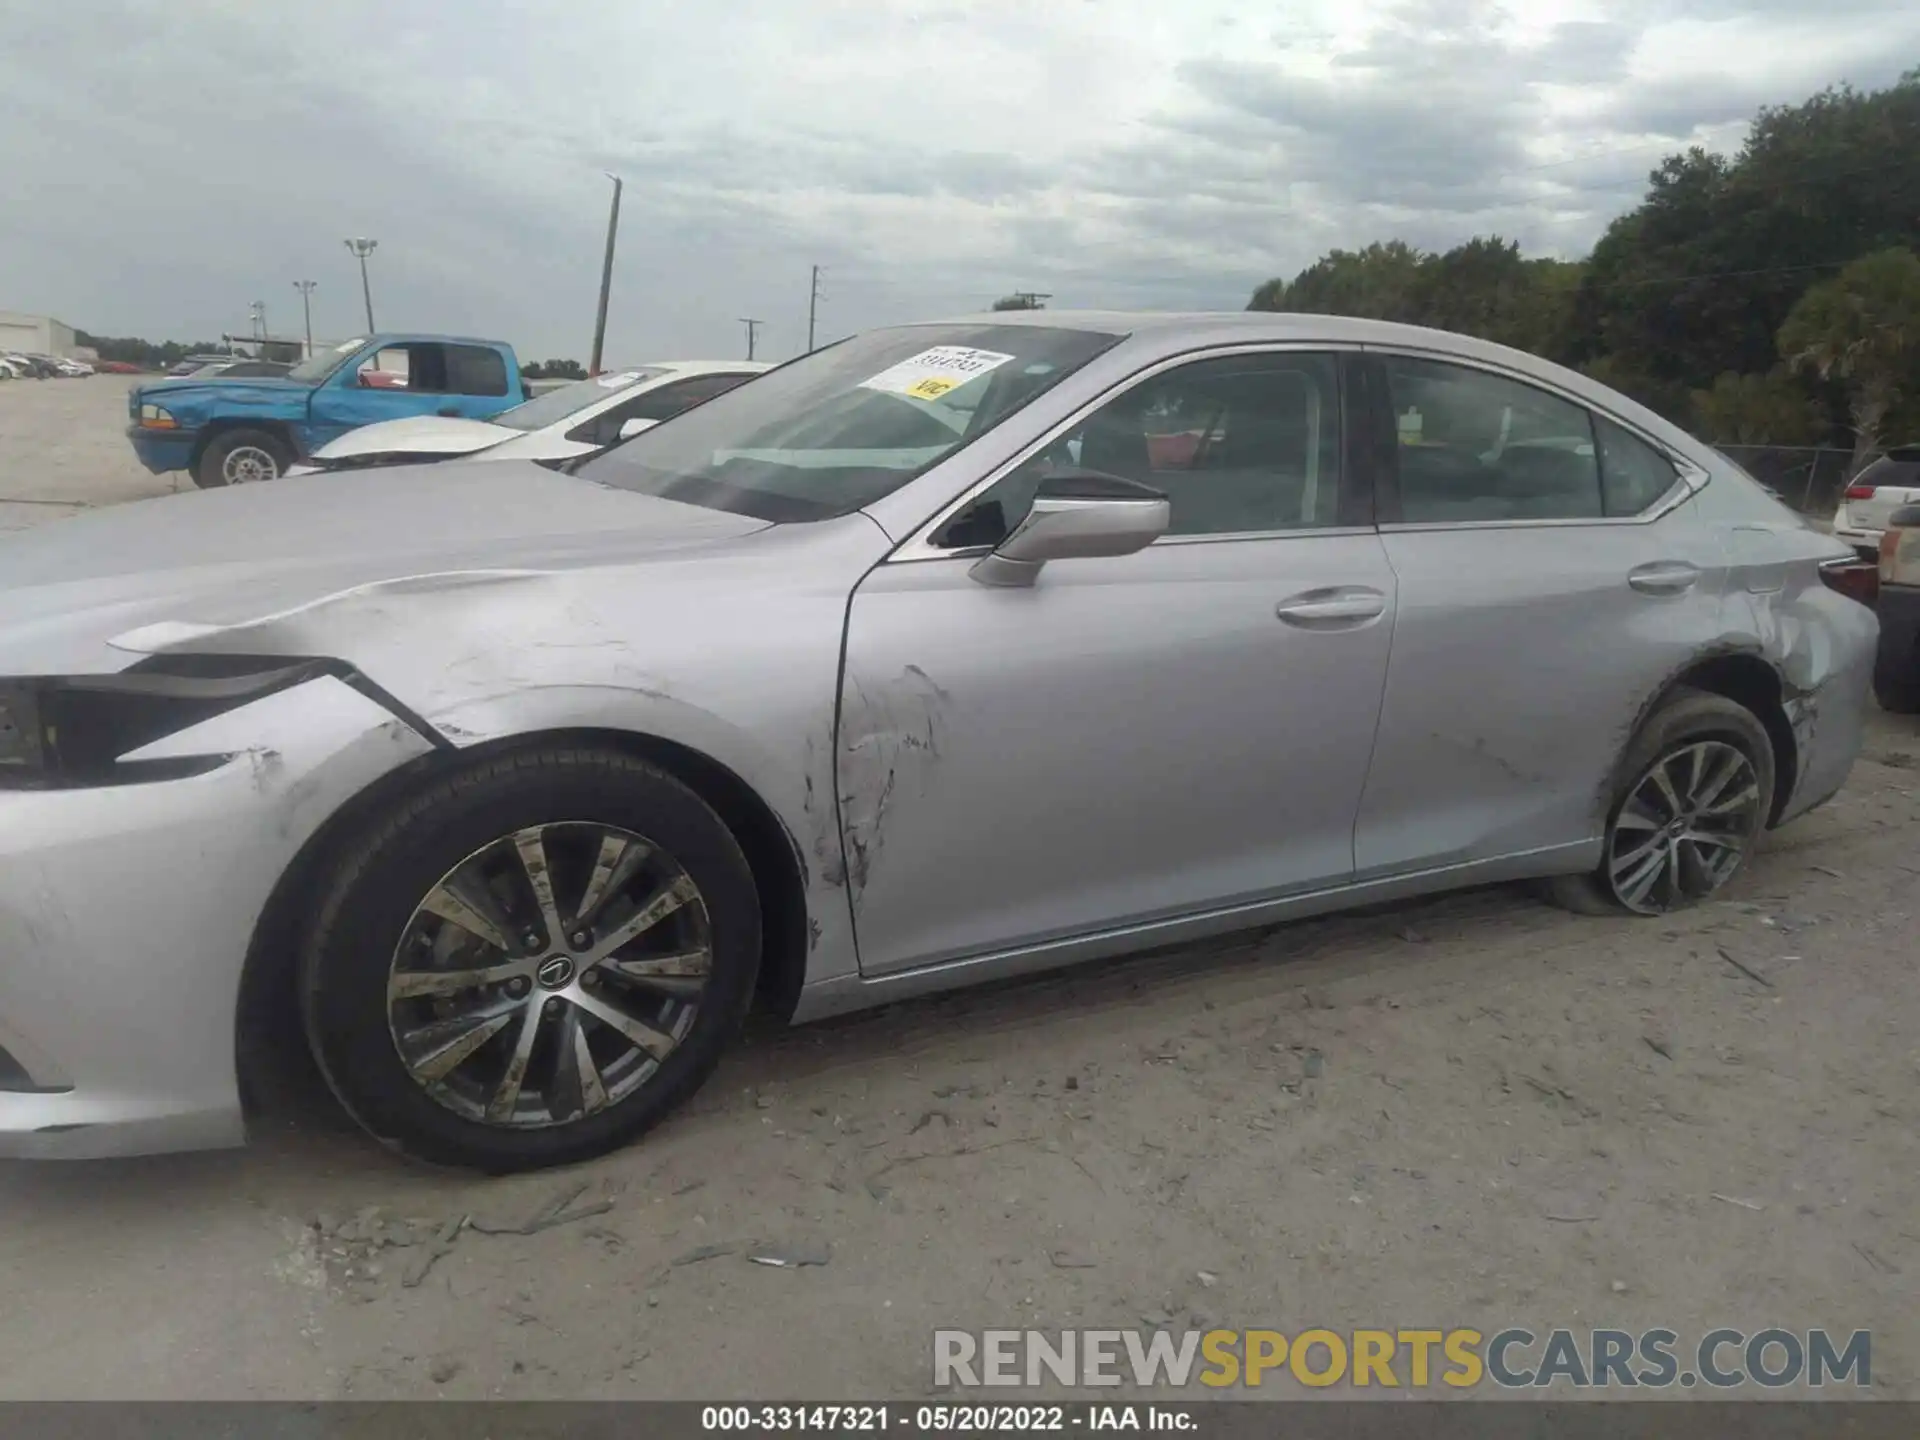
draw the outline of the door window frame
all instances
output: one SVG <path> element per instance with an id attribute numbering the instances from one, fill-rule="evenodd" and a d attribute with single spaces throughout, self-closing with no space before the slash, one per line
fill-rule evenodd
<path id="1" fill-rule="evenodd" d="M 1710 473 L 1627 417 L 1550 381 L 1513 367 L 1448 351 L 1378 343 L 1363 345 L 1371 411 L 1358 423 L 1367 430 L 1382 459 L 1373 468 L 1373 494 L 1378 529 L 1384 533 L 1408 533 L 1434 530 L 1519 529 L 1649 525 L 1670 513 L 1707 485 Z M 1650 447 L 1674 466 L 1676 482 L 1649 506 L 1634 514 L 1575 517 L 1408 521 L 1401 518 L 1398 432 L 1386 365 L 1392 357 L 1446 365 L 1531 388 L 1583 410 L 1590 418 L 1604 417 Z M 1604 476 L 1596 431 L 1594 463 L 1604 506 Z"/>
<path id="2" fill-rule="evenodd" d="M 1135 388 L 1174 370 L 1197 362 L 1242 356 L 1326 355 L 1334 359 L 1339 466 L 1335 500 L 1337 523 L 1329 525 L 1298 525 L 1273 530 L 1164 535 L 1147 548 L 1176 545 L 1232 543 L 1268 539 L 1374 533 L 1375 490 L 1381 460 L 1369 428 L 1359 422 L 1373 408 L 1364 402 L 1374 383 L 1368 376 L 1364 347 L 1352 341 L 1292 340 L 1204 346 L 1161 358 L 1118 381 L 1078 407 L 942 507 L 888 556 L 885 564 L 975 560 L 994 549 L 989 545 L 943 547 L 932 545 L 932 537 L 990 489 L 1071 434 L 1096 413 Z"/>

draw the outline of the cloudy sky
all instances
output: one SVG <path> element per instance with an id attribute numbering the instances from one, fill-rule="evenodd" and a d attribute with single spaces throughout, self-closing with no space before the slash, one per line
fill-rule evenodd
<path id="1" fill-rule="evenodd" d="M 1259 280 L 1296 271 L 1329 247 L 1397 237 L 1430 247 L 1498 231 L 1533 252 L 1576 256 L 1637 193 L 1661 154 L 1691 142 L 1732 149 L 1754 109 L 1842 81 L 1877 88 L 1920 60 L 1920 6 L 1905 0 L 926 0 L 307 0 L 17 0 L 0 10 L 0 307 L 47 313 L 96 332 L 188 339 L 246 328 L 248 302 L 264 299 L 275 332 L 298 333 L 297 278 L 313 278 L 315 334 L 341 338 L 363 329 L 357 274 L 342 237 L 372 235 L 375 313 L 380 326 L 499 334 L 534 358 L 588 353 L 611 169 L 627 178 L 608 343 L 610 360 L 741 355 L 745 316 L 762 318 L 761 355 L 781 358 L 804 346 L 810 265 L 824 265 L 821 339 L 879 323 L 978 309 L 1014 288 L 1052 293 L 1054 305 L 1238 309 Z"/>

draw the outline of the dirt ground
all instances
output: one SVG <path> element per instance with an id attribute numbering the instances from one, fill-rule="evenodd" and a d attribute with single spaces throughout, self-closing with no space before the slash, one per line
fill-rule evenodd
<path id="1" fill-rule="evenodd" d="M 1920 845 L 1920 725 L 1877 715 L 1865 757 L 1840 799 L 1774 836 L 1727 901 L 1660 922 L 1575 919 L 1506 889 L 1306 924 L 804 1029 L 755 1033 L 688 1110 L 634 1149 L 572 1172 L 494 1182 L 412 1168 L 367 1145 L 310 1092 L 275 1105 L 247 1151 L 68 1167 L 0 1166 L 0 1397 L 918 1397 L 930 1392 L 930 1332 L 938 1327 L 1355 1326 L 1670 1327 L 1688 1342 L 1712 1326 L 1872 1329 L 1875 1395 L 1920 1399 Z M 127 454 L 118 381 L 0 385 L 0 527 L 91 504 L 162 490 Z M 554 1204 L 595 1213 L 537 1229 Z"/>

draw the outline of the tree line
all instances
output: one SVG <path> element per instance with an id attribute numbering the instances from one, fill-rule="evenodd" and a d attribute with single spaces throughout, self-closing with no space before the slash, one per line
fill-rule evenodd
<path id="1" fill-rule="evenodd" d="M 1712 443 L 1850 446 L 1857 464 L 1891 445 L 1920 440 L 1920 68 L 1883 91 L 1831 88 L 1800 104 L 1762 109 L 1738 152 L 1725 158 L 1696 147 L 1667 158 L 1651 173 L 1645 199 L 1610 224 L 1586 260 L 1527 259 L 1512 240 L 1479 236 L 1442 253 L 1423 252 L 1398 240 L 1330 252 L 1291 280 L 1271 279 L 1254 290 L 1248 309 L 1352 315 L 1446 328 L 1517 347 L 1570 366 L 1634 397 Z"/>

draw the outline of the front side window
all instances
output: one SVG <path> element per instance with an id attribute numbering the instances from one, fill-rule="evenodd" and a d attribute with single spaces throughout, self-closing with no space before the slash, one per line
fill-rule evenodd
<path id="1" fill-rule="evenodd" d="M 583 464 L 574 474 L 598 483 L 778 522 L 819 520 L 845 515 L 877 501 L 991 429 L 1121 340 L 1122 335 L 1060 327 L 983 324 L 900 327 L 869 332 L 776 367 Z"/>
<path id="2" fill-rule="evenodd" d="M 1592 419 L 1585 408 L 1527 384 L 1468 367 L 1414 358 L 1389 356 L 1383 360 L 1395 423 L 1400 520 L 1407 523 L 1457 523 L 1520 520 L 1600 518 L 1605 512 Z"/>
<path id="3" fill-rule="evenodd" d="M 945 526 L 933 543 L 948 548 L 996 543 L 1024 518 L 1041 483 L 1063 474 L 1090 472 L 1133 480 L 1169 497 L 1172 535 L 1232 535 L 1328 526 L 1336 523 L 1339 481 L 1340 410 L 1336 360 L 1327 354 L 1284 354 L 1221 356 L 1178 366 L 1128 389 L 1013 471 Z"/>

